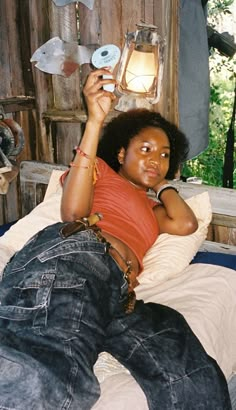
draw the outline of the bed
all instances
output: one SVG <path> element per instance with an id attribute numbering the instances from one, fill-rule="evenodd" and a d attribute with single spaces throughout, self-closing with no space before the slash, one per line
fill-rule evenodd
<path id="1" fill-rule="evenodd" d="M 188 184 L 177 181 L 176 185 L 182 195 L 194 211 L 198 219 L 199 227 L 194 234 L 184 237 L 162 234 L 145 256 L 144 269 L 139 279 L 140 285 L 136 288 L 137 297 L 147 302 L 156 302 L 171 306 L 183 314 L 208 353 L 215 358 L 228 380 L 232 399 L 234 401 L 236 362 L 236 271 L 236 246 L 212 242 L 206 240 L 210 222 L 218 218 L 220 213 L 222 218 L 222 208 L 219 208 L 219 202 L 223 203 L 225 213 L 223 217 L 227 226 L 236 227 L 236 190 L 213 189 L 205 185 Z M 13 225 L 0 238 L 0 272 L 15 251 L 19 250 L 30 237 L 39 230 L 48 225 L 60 220 L 60 204 L 61 190 L 59 178 L 65 167 L 53 164 L 48 164 L 32 161 L 23 161 L 20 170 L 20 179 L 22 198 L 22 218 Z M 127 370 L 111 356 L 104 351 L 99 357 L 94 369 L 101 386 L 101 397 L 94 406 L 92 410 L 126 410 L 134 407 L 138 410 L 148 410 L 145 396 L 141 389 Z M 212 256 L 206 263 L 199 263 L 198 254 Z M 221 256 L 221 263 L 214 264 L 214 257 Z M 224 194 L 222 201 L 218 198 Z"/>

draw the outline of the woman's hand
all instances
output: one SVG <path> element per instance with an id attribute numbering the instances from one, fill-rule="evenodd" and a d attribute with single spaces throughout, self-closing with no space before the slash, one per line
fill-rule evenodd
<path id="1" fill-rule="evenodd" d="M 116 84 L 116 81 L 113 79 L 103 79 L 102 76 L 105 75 L 112 75 L 108 68 L 103 68 L 91 72 L 88 77 L 85 85 L 83 91 L 84 96 L 86 101 L 88 112 L 88 120 L 96 121 L 96 123 L 103 123 L 110 109 L 112 101 L 114 101 L 116 97 L 115 97 L 114 93 L 107 91 L 103 89 L 103 85 L 110 84 Z"/>

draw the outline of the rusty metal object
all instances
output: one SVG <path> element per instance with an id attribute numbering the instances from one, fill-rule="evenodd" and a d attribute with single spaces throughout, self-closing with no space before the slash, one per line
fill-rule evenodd
<path id="1" fill-rule="evenodd" d="M 19 172 L 19 168 L 14 160 L 14 159 L 22 150 L 24 146 L 24 136 L 23 131 L 19 124 L 12 119 L 5 119 L 2 113 L 0 119 L 0 182 L 0 194 L 7 194 L 9 187 L 10 182 L 17 176 Z"/>
<path id="2" fill-rule="evenodd" d="M 23 131 L 19 124 L 15 121 L 12 119 L 5 118 L 0 121 L 0 146 L 2 150 L 6 156 L 17 156 L 22 150 L 24 146 L 24 140 L 25 142 Z"/>

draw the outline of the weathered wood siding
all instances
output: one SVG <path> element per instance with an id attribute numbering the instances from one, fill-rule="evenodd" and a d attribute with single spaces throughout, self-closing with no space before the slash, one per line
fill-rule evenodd
<path id="1" fill-rule="evenodd" d="M 236 191 L 233 189 L 223 188 L 210 186 L 202 184 L 179 183 L 177 182 L 178 189 L 181 195 L 185 198 L 190 197 L 207 190 L 209 194 L 212 207 L 213 216 L 212 221 L 209 227 L 208 231 L 207 240 L 215 242 L 220 242 L 224 244 L 232 245 L 236 245 Z"/>
<path id="2" fill-rule="evenodd" d="M 172 12 L 178 2 L 170 0 L 112 0 L 97 0 L 92 11 L 81 3 L 73 3 L 64 7 L 57 7 L 52 0 L 0 0 L 0 29 L 1 65 L 0 102 L 6 115 L 19 122 L 25 133 L 25 145 L 24 149 L 17 159 L 18 163 L 22 160 L 26 159 L 68 164 L 72 156 L 72 149 L 79 141 L 81 137 L 81 117 L 85 119 L 81 98 L 81 87 L 90 68 L 88 64 L 79 69 L 68 78 L 62 76 L 50 75 L 42 72 L 29 62 L 34 51 L 52 37 L 57 36 L 66 41 L 77 41 L 78 37 L 77 16 L 79 10 L 80 32 L 80 44 L 85 45 L 93 44 L 102 45 L 112 42 L 122 48 L 125 33 L 136 29 L 136 24 L 142 20 L 152 24 L 158 24 L 161 33 L 166 39 L 166 57 L 176 49 L 177 37 L 172 38 L 173 27 L 177 27 L 175 16 Z M 19 198 L 18 183 L 14 180 L 7 195 L 0 196 L 0 224 L 17 219 L 19 215 Z M 177 94 L 169 90 L 176 73 L 171 65 L 166 64 L 165 77 L 163 93 L 167 97 L 162 99 L 157 108 L 170 118 L 175 120 L 177 110 L 174 103 L 170 104 L 170 97 L 174 101 L 172 96 Z"/>

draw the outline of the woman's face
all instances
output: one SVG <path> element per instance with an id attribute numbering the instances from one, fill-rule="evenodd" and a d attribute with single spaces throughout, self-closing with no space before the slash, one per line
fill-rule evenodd
<path id="1" fill-rule="evenodd" d="M 149 127 L 142 130 L 131 140 L 127 149 L 122 148 L 118 155 L 118 159 L 121 165 L 119 172 L 120 175 L 142 189 L 152 188 L 164 179 L 169 169 L 170 147 L 169 139 L 163 130 L 153 127 Z"/>

